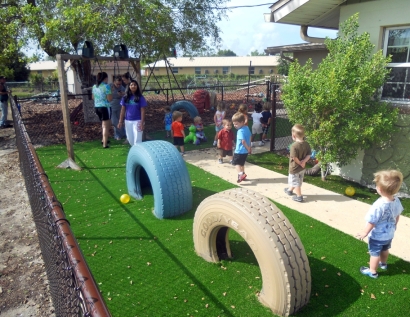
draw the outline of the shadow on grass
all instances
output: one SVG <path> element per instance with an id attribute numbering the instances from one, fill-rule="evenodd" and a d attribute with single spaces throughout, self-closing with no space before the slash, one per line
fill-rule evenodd
<path id="1" fill-rule="evenodd" d="M 347 273 L 329 263 L 313 257 L 308 257 L 311 270 L 311 275 L 312 285 L 310 301 L 306 307 L 296 314 L 298 316 L 332 316 L 340 314 L 357 301 L 361 295 L 360 291 L 361 287 L 359 283 L 351 276 Z M 236 241 L 231 241 L 231 248 L 234 258 L 225 261 L 246 263 L 248 265 L 258 265 L 256 258 L 248 244 L 244 241 Z M 410 263 L 400 260 L 394 264 L 401 268 L 396 271 L 402 272 L 403 265 L 406 263 L 409 268 Z M 325 307 L 330 307 L 328 311 L 324 311 Z"/>
<path id="2" fill-rule="evenodd" d="M 209 290 L 207 286 L 202 283 L 179 259 L 160 241 L 158 239 L 154 239 L 155 235 L 126 207 L 122 205 L 123 210 L 127 213 L 130 218 L 145 232 L 148 237 L 154 241 L 157 245 L 181 270 L 187 276 L 192 280 L 194 284 L 198 285 L 201 290 L 213 301 L 218 308 L 224 311 L 227 316 L 234 316 L 229 313 L 229 307 L 223 305 L 215 295 Z M 115 200 L 117 200 L 116 196 L 112 193 L 100 179 L 90 170 L 89 173 L 99 184 L 105 191 L 109 195 Z M 82 162 L 80 158 L 77 159 L 85 166 L 84 162 Z M 203 190 L 202 193 L 204 194 L 206 190 Z M 117 203 L 121 206 L 120 202 Z"/>

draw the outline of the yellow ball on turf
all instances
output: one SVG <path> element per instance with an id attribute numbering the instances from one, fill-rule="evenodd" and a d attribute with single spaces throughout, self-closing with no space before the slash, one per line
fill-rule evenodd
<path id="1" fill-rule="evenodd" d="M 355 190 L 352 186 L 348 186 L 345 191 L 345 194 L 348 196 L 353 196 L 355 194 Z"/>
<path id="2" fill-rule="evenodd" d="M 127 194 L 123 194 L 122 196 L 121 194 L 120 200 L 123 204 L 127 204 L 130 200 L 130 196 Z"/>

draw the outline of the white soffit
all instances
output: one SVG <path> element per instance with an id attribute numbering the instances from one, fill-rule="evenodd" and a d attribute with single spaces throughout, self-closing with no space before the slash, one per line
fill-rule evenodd
<path id="1" fill-rule="evenodd" d="M 287 24 L 302 25 L 306 25 L 314 27 L 333 29 L 338 29 L 340 12 L 340 5 L 347 0 L 291 0 L 289 1 L 282 1 L 283 5 L 280 6 L 280 2 L 271 7 L 274 20 L 274 22 Z"/>

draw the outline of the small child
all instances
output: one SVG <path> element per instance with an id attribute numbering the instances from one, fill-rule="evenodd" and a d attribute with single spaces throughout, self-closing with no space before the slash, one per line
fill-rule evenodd
<path id="1" fill-rule="evenodd" d="M 296 124 L 291 128 L 292 134 L 292 138 L 294 141 L 290 149 L 289 166 L 289 171 L 288 182 L 289 188 L 284 189 L 285 193 L 289 195 L 293 195 L 293 189 L 297 195 L 292 197 L 292 200 L 299 202 L 303 202 L 303 197 L 301 192 L 301 188 L 305 171 L 305 166 L 306 162 L 310 159 L 311 151 L 310 145 L 304 140 L 305 133 L 304 132 L 304 128 L 301 124 Z"/>
<path id="2" fill-rule="evenodd" d="M 219 130 L 220 132 L 223 128 L 223 124 L 222 122 L 225 117 L 226 112 L 225 111 L 225 106 L 223 102 L 221 101 L 220 100 L 217 104 L 217 111 L 216 111 L 214 116 L 215 128 L 216 133 L 214 139 L 213 146 L 216 146 L 217 144 Z"/>
<path id="3" fill-rule="evenodd" d="M 243 114 L 245 119 L 244 123 L 247 127 L 248 123 L 248 106 L 245 104 L 240 104 L 238 110 L 238 112 Z"/>
<path id="4" fill-rule="evenodd" d="M 219 150 L 219 161 L 218 159 L 219 164 L 223 164 L 223 157 L 228 156 L 230 160 L 231 165 L 232 164 L 233 152 L 232 150 L 234 146 L 235 148 L 234 136 L 232 130 L 232 121 L 229 119 L 225 119 L 224 118 L 223 123 L 224 128 L 218 133 L 218 142 L 217 146 Z"/>
<path id="5" fill-rule="evenodd" d="M 173 143 L 176 148 L 180 147 L 181 155 L 183 156 L 185 155 L 184 148 L 184 137 L 185 139 L 184 125 L 181 123 L 182 119 L 182 113 L 178 111 L 174 111 L 173 114 L 173 122 L 171 126 L 171 130 L 173 138 Z"/>
<path id="6" fill-rule="evenodd" d="M 202 142 L 206 142 L 206 140 L 207 140 L 203 130 L 203 125 L 201 117 L 197 116 L 194 119 L 194 125 L 196 129 L 197 144 L 195 145 L 199 145 L 201 141 Z"/>
<path id="7" fill-rule="evenodd" d="M 368 235 L 368 248 L 370 256 L 370 267 L 361 266 L 360 272 L 372 278 L 378 278 L 377 269 L 387 270 L 387 261 L 391 245 L 400 215 L 403 211 L 403 207 L 399 199 L 393 196 L 399 191 L 403 181 L 403 177 L 402 173 L 396 170 L 384 170 L 374 174 L 374 181 L 376 185 L 376 190 L 381 197 L 371 206 L 365 217 L 367 224 L 361 233 L 356 235 L 361 241 Z"/>
<path id="8" fill-rule="evenodd" d="M 246 179 L 247 175 L 246 176 L 244 166 L 248 154 L 251 154 L 251 133 L 248 126 L 245 123 L 245 118 L 244 114 L 238 112 L 233 115 L 232 120 L 234 126 L 237 130 L 237 139 L 236 146 L 232 162 L 232 166 L 234 164 L 238 173 L 238 177 L 237 182 L 239 183 Z"/>
<path id="9" fill-rule="evenodd" d="M 263 132 L 262 130 L 262 138 L 263 142 L 267 142 L 271 140 L 267 138 L 268 134 L 268 131 L 270 126 L 272 114 L 271 113 L 271 106 L 269 102 L 265 102 L 263 105 L 262 118 L 261 120 Z"/>
<path id="10" fill-rule="evenodd" d="M 169 138 L 171 135 L 171 133 L 172 117 L 171 108 L 168 106 L 167 106 L 163 109 L 165 110 L 164 125 L 165 123 L 166 138 Z"/>
<path id="11" fill-rule="evenodd" d="M 253 121 L 252 128 L 251 147 L 255 147 L 255 137 L 258 133 L 260 136 L 260 140 L 259 145 L 262 146 L 266 143 L 263 142 L 262 136 L 262 132 L 263 132 L 261 120 L 263 118 L 261 113 L 262 109 L 262 105 L 258 102 L 255 106 L 254 111 L 251 116 L 252 116 Z"/>

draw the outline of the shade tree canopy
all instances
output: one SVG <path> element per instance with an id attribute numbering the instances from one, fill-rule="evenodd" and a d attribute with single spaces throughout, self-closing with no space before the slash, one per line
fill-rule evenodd
<path id="1" fill-rule="evenodd" d="M 126 0 L 25 0 L 6 0 L 1 9 L 1 15 L 2 21 L 9 21 L 8 30 L 0 29 L 1 35 L 7 34 L 8 38 L 13 39 L 12 44 L 6 42 L 5 46 L 16 45 L 21 48 L 30 39 L 49 56 L 66 53 L 75 54 L 84 40 L 92 41 L 96 54 L 111 55 L 114 46 L 118 44 L 126 44 L 131 55 L 142 58 L 155 56 L 168 52 L 171 47 L 175 47 L 189 53 L 202 49 L 210 43 L 218 44 L 220 40 L 217 22 L 221 20 L 225 13 L 225 4 L 228 0 L 211 0 L 207 1 L 189 0 L 148 0 L 144 1 Z"/>

